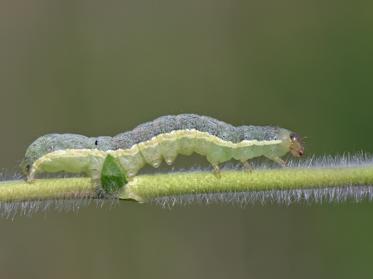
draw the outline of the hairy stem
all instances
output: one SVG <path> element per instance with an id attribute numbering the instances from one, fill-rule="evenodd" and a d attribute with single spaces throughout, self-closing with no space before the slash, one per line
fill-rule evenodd
<path id="1" fill-rule="evenodd" d="M 323 188 L 332 187 L 357 186 L 364 186 L 373 185 L 373 165 L 364 165 L 366 166 L 352 167 L 318 168 L 295 168 L 273 169 L 264 169 L 247 172 L 235 170 L 222 172 L 219 179 L 210 172 L 198 172 L 144 175 L 135 177 L 124 189 L 120 195 L 120 198 L 130 198 L 139 201 L 145 202 L 148 200 L 159 197 L 183 195 L 206 193 L 241 192 L 270 190 L 289 189 Z"/>
<path id="2" fill-rule="evenodd" d="M 96 190 L 89 178 L 61 178 L 59 179 L 38 179 L 30 183 L 22 180 L 4 181 L 0 183 L 0 202 L 26 201 L 37 200 L 60 199 L 70 199 L 88 197 L 94 197 L 96 194 Z"/>
<path id="3" fill-rule="evenodd" d="M 224 193 L 290 189 L 306 189 L 355 186 L 373 186 L 373 164 L 362 164 L 353 166 L 342 165 L 331 167 L 299 167 L 275 169 L 258 169 L 251 171 L 234 170 L 222 171 L 219 178 L 209 171 L 199 172 L 185 172 L 145 175 L 138 175 L 122 188 L 118 195 L 119 199 L 131 199 L 142 202 L 161 197 L 210 193 Z M 21 180 L 0 182 L 0 202 L 6 202 L 56 199 L 70 199 L 88 197 L 97 197 L 96 189 L 89 178 L 60 178 L 56 179 L 38 179 L 30 183 Z"/>

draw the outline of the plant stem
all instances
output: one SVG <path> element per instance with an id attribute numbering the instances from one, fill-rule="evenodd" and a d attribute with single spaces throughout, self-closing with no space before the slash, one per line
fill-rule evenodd
<path id="1" fill-rule="evenodd" d="M 118 195 L 119 199 L 132 199 L 142 203 L 154 198 L 161 197 L 207 193 L 242 192 L 288 189 L 304 189 L 355 186 L 373 186 L 373 164 L 367 164 L 354 166 L 337 166 L 333 167 L 305 168 L 259 169 L 251 171 L 234 170 L 222 171 L 219 178 L 210 172 L 185 172 L 145 175 L 138 175 L 122 188 Z M 0 201 L 4 202 L 38 200 L 91 197 L 97 197 L 96 190 L 90 178 L 61 178 L 57 179 L 38 179 L 30 183 L 21 180 L 11 181 L 0 182 Z"/>
<path id="2" fill-rule="evenodd" d="M 242 192 L 268 190 L 291 189 L 299 189 L 327 187 L 362 186 L 373 185 L 373 165 L 367 165 L 356 167 L 318 168 L 295 168 L 273 169 L 265 169 L 248 172 L 238 170 L 226 171 L 222 172 L 220 178 L 218 178 L 210 172 L 193 172 L 164 174 L 142 175 L 135 177 L 123 190 L 119 197 L 125 199 L 132 199 L 143 202 L 155 198 L 159 197 L 183 195 L 204 193 L 229 192 Z"/>
<path id="3" fill-rule="evenodd" d="M 96 194 L 95 188 L 92 184 L 90 178 L 60 178 L 58 179 L 37 179 L 31 183 L 21 180 L 5 181 L 0 183 L 0 202 L 26 201 L 37 200 L 60 199 L 73 198 L 94 197 Z"/>

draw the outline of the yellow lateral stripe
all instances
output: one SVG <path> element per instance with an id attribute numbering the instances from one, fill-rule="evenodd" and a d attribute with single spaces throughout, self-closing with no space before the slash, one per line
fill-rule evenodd
<path id="1" fill-rule="evenodd" d="M 49 160 L 53 160 L 55 158 L 88 156 L 99 157 L 104 157 L 109 154 L 115 157 L 119 157 L 124 155 L 133 156 L 140 152 L 139 145 L 143 145 L 144 148 L 148 148 L 152 147 L 155 148 L 164 140 L 170 140 L 185 137 L 192 139 L 204 139 L 214 144 L 234 149 L 239 148 L 254 146 L 254 145 L 259 146 L 273 145 L 281 143 L 281 140 L 260 141 L 256 140 L 245 140 L 238 143 L 234 143 L 230 141 L 226 141 L 208 133 L 192 129 L 187 129 L 185 130 L 179 130 L 168 133 L 157 135 L 149 140 L 134 145 L 130 148 L 126 149 L 111 150 L 105 151 L 94 149 L 71 149 L 59 150 L 46 154 L 35 161 L 33 169 L 37 169 L 40 165 Z"/>

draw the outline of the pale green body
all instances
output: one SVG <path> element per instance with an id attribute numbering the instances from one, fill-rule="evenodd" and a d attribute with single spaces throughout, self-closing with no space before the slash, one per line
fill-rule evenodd
<path id="1" fill-rule="evenodd" d="M 134 145 L 127 149 L 108 150 L 88 149 L 68 149 L 55 151 L 47 154 L 41 157 L 34 162 L 30 171 L 28 179 L 32 181 L 36 173 L 47 172 L 54 172 L 85 173 L 95 178 L 99 178 L 103 163 L 107 155 L 110 154 L 118 160 L 128 178 L 134 176 L 145 164 L 149 164 L 155 167 L 159 166 L 164 159 L 167 164 L 172 164 L 178 154 L 185 155 L 190 155 L 196 153 L 206 157 L 209 162 L 216 168 L 219 164 L 234 159 L 243 162 L 256 157 L 264 156 L 278 162 L 282 160 L 279 158 L 289 152 L 290 141 L 289 136 L 290 132 L 285 129 L 281 129 L 275 140 L 245 140 L 235 143 L 221 139 L 206 132 L 185 129 L 157 135 L 149 140 Z"/>

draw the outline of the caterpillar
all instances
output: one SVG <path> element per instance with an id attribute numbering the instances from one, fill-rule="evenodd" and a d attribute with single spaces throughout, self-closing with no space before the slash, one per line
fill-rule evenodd
<path id="1" fill-rule="evenodd" d="M 121 187 L 143 167 L 147 164 L 157 168 L 163 160 L 169 165 L 173 163 L 178 155 L 189 155 L 196 153 L 206 157 L 208 161 L 213 167 L 215 173 L 219 174 L 219 164 L 234 159 L 246 163 L 253 158 L 264 156 L 284 166 L 286 163 L 280 158 L 289 152 L 294 156 L 299 157 L 304 154 L 304 147 L 301 137 L 296 133 L 283 128 L 270 126 L 234 126 L 207 116 L 193 114 L 161 116 L 153 121 L 142 124 L 132 130 L 113 136 L 87 137 L 82 135 L 72 134 L 48 134 L 38 138 L 27 148 L 24 159 L 21 164 L 21 168 L 26 175 L 28 181 L 32 181 L 37 173 L 51 173 L 56 172 L 83 173 L 91 176 L 94 180 L 99 182 L 106 192 L 111 192 Z"/>

